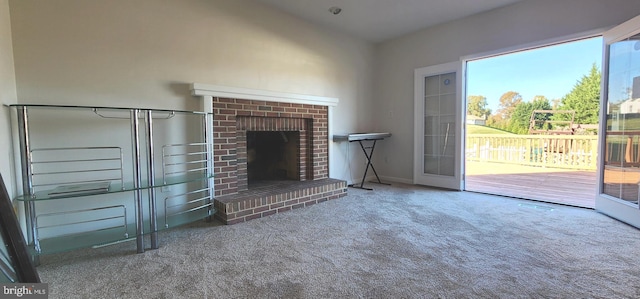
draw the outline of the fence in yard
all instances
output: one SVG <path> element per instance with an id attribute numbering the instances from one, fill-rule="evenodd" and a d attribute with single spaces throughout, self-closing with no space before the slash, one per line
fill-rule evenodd
<path id="1" fill-rule="evenodd" d="M 595 170 L 597 163 L 597 149 L 598 145 L 597 136 L 587 135 L 513 135 L 491 134 L 475 134 L 467 136 L 466 149 L 465 153 L 468 161 L 496 162 L 535 166 L 585 170 Z"/>

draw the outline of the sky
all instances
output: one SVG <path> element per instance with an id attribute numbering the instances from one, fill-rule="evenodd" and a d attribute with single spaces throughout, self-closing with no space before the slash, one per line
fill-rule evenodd
<path id="1" fill-rule="evenodd" d="M 579 80 L 588 74 L 594 62 L 601 71 L 602 57 L 602 37 L 597 37 L 577 41 L 477 60 L 469 61 L 467 65 L 467 96 L 478 95 L 486 97 L 489 109 L 494 113 L 499 109 L 499 99 L 501 95 L 509 91 L 519 92 L 524 101 L 531 101 L 535 96 L 540 95 L 547 97 L 553 105 L 552 100 L 561 98 L 572 90 Z"/>

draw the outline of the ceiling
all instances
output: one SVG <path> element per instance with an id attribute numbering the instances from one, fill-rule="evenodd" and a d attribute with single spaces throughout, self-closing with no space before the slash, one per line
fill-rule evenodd
<path id="1" fill-rule="evenodd" d="M 273 6 L 288 13 L 316 24 L 373 42 L 379 42 L 391 39 L 428 27 L 504 6 L 522 0 L 255 0 Z M 328 11 L 333 6 L 342 8 L 341 13 L 335 15 Z"/>

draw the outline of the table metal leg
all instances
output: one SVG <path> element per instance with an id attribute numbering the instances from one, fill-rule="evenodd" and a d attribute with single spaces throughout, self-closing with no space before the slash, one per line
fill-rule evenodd
<path id="1" fill-rule="evenodd" d="M 134 193 L 136 205 L 136 245 L 138 253 L 142 253 L 145 251 L 144 244 L 144 217 L 141 187 L 141 168 L 140 161 L 141 157 L 140 153 L 139 130 L 138 109 L 132 109 L 130 113 L 132 136 L 132 140 L 134 167 L 134 187 L 135 189 Z"/>
<path id="2" fill-rule="evenodd" d="M 18 124 L 21 161 L 22 173 L 23 196 L 28 197 L 33 196 L 33 180 L 31 164 L 31 148 L 29 136 L 29 124 L 27 108 L 25 107 L 21 107 L 17 109 L 17 116 Z M 25 211 L 27 230 L 27 238 L 28 246 L 32 247 L 34 251 L 32 258 L 35 265 L 39 265 L 39 255 L 41 252 L 37 227 L 37 219 L 34 201 L 29 200 L 25 202 Z"/>
<path id="3" fill-rule="evenodd" d="M 153 118 L 151 110 L 146 110 L 145 113 L 146 137 L 147 151 L 147 177 L 149 186 L 156 186 L 155 185 L 154 151 L 153 140 Z M 157 218 L 156 195 L 156 189 L 152 187 L 148 191 L 149 193 L 150 229 L 151 249 L 159 249 Z"/>
<path id="4" fill-rule="evenodd" d="M 367 159 L 367 164 L 361 183 L 360 181 L 360 186 L 356 186 L 356 184 L 352 184 L 348 186 L 350 187 L 368 190 L 374 190 L 371 188 L 365 188 L 364 185 L 368 170 L 370 168 L 372 169 L 377 179 L 377 183 L 382 184 L 388 185 L 390 184 L 382 183 L 375 169 L 371 160 L 374 152 L 377 140 L 373 140 L 372 139 L 373 143 L 371 147 L 365 147 L 362 142 L 362 140 L 358 140 L 358 144 L 359 143 L 361 148 Z M 370 149 L 369 153 L 366 149 Z"/>

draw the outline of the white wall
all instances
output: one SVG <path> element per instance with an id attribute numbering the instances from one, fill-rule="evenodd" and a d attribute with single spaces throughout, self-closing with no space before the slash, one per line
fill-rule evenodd
<path id="1" fill-rule="evenodd" d="M 339 106 L 333 108 L 332 128 L 334 133 L 356 132 L 372 122 L 371 108 L 374 48 L 371 44 L 345 35 L 324 30 L 286 14 L 248 0 L 182 0 L 178 1 L 130 0 L 91 1 L 81 0 L 10 0 L 10 5 L 18 99 L 19 103 L 31 103 L 163 108 L 168 109 L 198 109 L 198 100 L 190 95 L 189 84 L 193 82 L 340 98 Z M 331 161 L 331 177 L 346 179 L 350 177 L 346 163 L 348 155 L 345 145 L 334 143 Z"/>
<path id="2" fill-rule="evenodd" d="M 248 0 L 185 0 L 181 1 L 127 0 L 97 1 L 71 0 L 42 1 L 36 0 L 9 0 L 11 24 L 6 9 L 0 9 L 0 29 L 3 37 L 13 35 L 13 59 L 10 58 L 11 39 L 0 39 L 2 103 L 16 102 L 13 82 L 17 82 L 17 102 L 29 103 L 133 106 L 178 109 L 198 109 L 198 101 L 190 95 L 189 84 L 193 82 L 340 98 L 340 104 L 333 108 L 332 129 L 334 133 L 365 131 L 390 131 L 393 137 L 378 144 L 374 159 L 377 171 L 386 178 L 407 181 L 412 180 L 413 154 L 413 72 L 416 68 L 459 60 L 463 56 L 502 49 L 615 25 L 640 13 L 640 0 L 600 0 L 528 0 L 506 7 L 427 29 L 374 46 L 342 34 L 324 30 L 286 14 Z M 357 181 L 365 168 L 362 152 L 354 146 L 347 151 L 347 143 L 332 144 L 330 167 L 331 177 Z M 9 140 L 8 109 L 4 108 L 0 125 L 0 141 Z M 13 165 L 2 159 L 0 169 L 5 176 Z M 3 157 L 10 157 L 9 146 L 3 146 L 0 151 Z M 7 0 L 0 0 L 0 8 L 7 6 Z M 15 61 L 15 80 L 13 74 L 11 60 Z"/>
<path id="3" fill-rule="evenodd" d="M 393 40 L 378 44 L 376 50 L 376 64 L 374 91 L 376 121 L 375 130 L 388 131 L 393 134 L 392 138 L 381 143 L 376 151 L 376 168 L 386 179 L 400 181 L 411 181 L 413 174 L 413 133 L 414 69 L 423 67 L 456 61 L 466 56 L 506 49 L 613 26 L 640 14 L 640 0 L 562 0 L 526 0 L 509 6 L 430 28 Z"/>
<path id="4" fill-rule="evenodd" d="M 15 196 L 15 181 L 12 175 L 14 166 L 13 161 L 13 153 L 11 145 L 11 110 L 4 105 L 17 103 L 16 86 L 13 53 L 12 48 L 11 29 L 8 0 L 0 0 L 0 106 L 0 145 L 0 172 L 11 197 Z"/>

